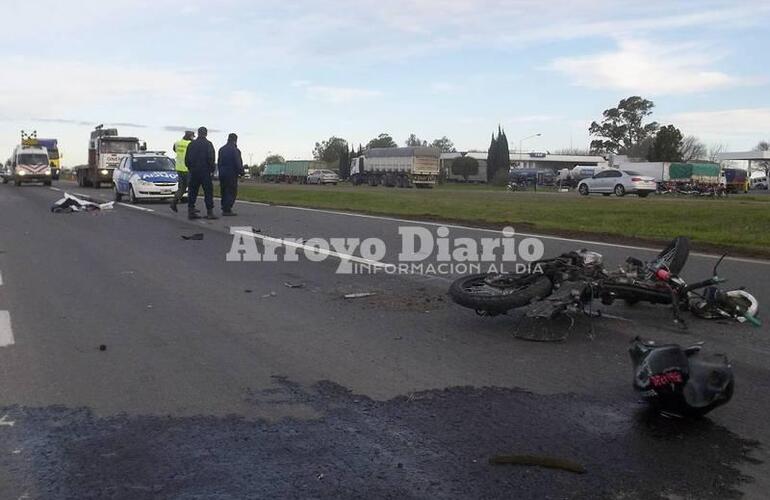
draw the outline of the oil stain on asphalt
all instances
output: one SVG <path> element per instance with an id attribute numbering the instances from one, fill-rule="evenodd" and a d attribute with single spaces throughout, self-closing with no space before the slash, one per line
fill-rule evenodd
<path id="1" fill-rule="evenodd" d="M 172 417 L 121 415 L 100 418 L 86 408 L 8 406 L 0 410 L 18 425 L 0 429 L 0 498 L 110 498 L 245 498 L 249 497 L 488 498 L 730 498 L 740 496 L 736 488 L 748 479 L 737 470 L 759 444 L 745 440 L 706 419 L 695 421 L 670 420 L 650 415 L 632 401 L 608 402 L 572 395 L 538 395 L 514 389 L 463 387 L 415 393 L 378 402 L 326 381 L 307 389 L 277 377 L 277 388 L 266 391 L 263 399 L 312 406 L 321 417 L 315 419 L 249 420 L 239 417 Z M 580 464 L 587 472 L 579 475 L 559 470 L 513 465 L 489 465 L 489 458 L 498 455 L 542 455 Z M 258 390 L 247 399 L 254 404 L 261 404 Z"/>

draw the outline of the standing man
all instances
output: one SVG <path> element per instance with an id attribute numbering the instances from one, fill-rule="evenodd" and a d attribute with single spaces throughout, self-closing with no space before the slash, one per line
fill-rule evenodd
<path id="1" fill-rule="evenodd" d="M 196 219 L 200 218 L 195 209 L 199 188 L 202 187 L 204 192 L 204 200 L 207 211 L 206 219 L 217 219 L 213 211 L 214 204 L 212 175 L 215 169 L 215 151 L 211 142 L 207 140 L 207 127 L 199 127 L 198 132 L 198 137 L 188 145 L 185 157 L 185 163 L 189 171 L 188 206 L 188 219 Z"/>
<path id="2" fill-rule="evenodd" d="M 171 201 L 171 210 L 177 213 L 177 205 L 182 199 L 184 194 L 188 188 L 189 171 L 185 162 L 185 158 L 187 149 L 194 137 L 194 132 L 190 131 L 185 131 L 183 138 L 176 142 L 173 146 L 173 150 L 176 154 L 176 159 L 175 168 L 178 178 L 178 189 L 174 197 Z"/>
<path id="3" fill-rule="evenodd" d="M 218 163 L 222 216 L 233 216 L 237 215 L 231 210 L 237 197 L 238 177 L 244 174 L 241 152 L 237 147 L 237 135 L 234 133 L 229 133 L 226 145 L 219 149 L 218 156 Z"/>

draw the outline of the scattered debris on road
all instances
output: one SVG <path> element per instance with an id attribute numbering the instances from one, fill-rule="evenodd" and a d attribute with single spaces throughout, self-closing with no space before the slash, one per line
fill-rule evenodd
<path id="1" fill-rule="evenodd" d="M 511 465 L 534 466 L 562 470 L 579 474 L 585 474 L 586 470 L 582 465 L 569 460 L 546 456 L 526 455 L 497 455 L 489 459 L 490 465 Z"/>
<path id="2" fill-rule="evenodd" d="M 51 208 L 51 212 L 56 213 L 88 212 L 106 210 L 110 210 L 114 208 L 114 202 L 98 203 L 82 199 L 65 192 L 64 197 L 54 202 Z"/>
<path id="3" fill-rule="evenodd" d="M 377 295 L 376 294 L 375 292 L 364 292 L 362 293 L 352 293 L 346 294 L 344 295 L 344 299 L 355 299 L 368 297 L 373 296 Z"/>
<path id="4" fill-rule="evenodd" d="M 204 234 L 202 233 L 195 233 L 191 235 L 182 235 L 181 238 L 185 240 L 194 240 L 198 241 L 204 239 Z"/>
<path id="5" fill-rule="evenodd" d="M 284 286 L 286 286 L 288 288 L 296 289 L 303 288 L 305 287 L 305 283 L 300 283 L 284 282 Z"/>
<path id="6" fill-rule="evenodd" d="M 266 298 L 275 297 L 278 295 L 275 291 L 271 291 L 270 293 L 263 295 L 262 294 L 262 298 Z"/>
<path id="7" fill-rule="evenodd" d="M 7 414 L 0 418 L 0 426 L 6 426 L 11 427 L 15 425 L 15 421 L 13 421 L 7 420 L 8 416 Z"/>
<path id="8" fill-rule="evenodd" d="M 106 351 L 107 349 L 106 345 L 102 344 L 100 345 L 99 346 L 99 351 Z"/>

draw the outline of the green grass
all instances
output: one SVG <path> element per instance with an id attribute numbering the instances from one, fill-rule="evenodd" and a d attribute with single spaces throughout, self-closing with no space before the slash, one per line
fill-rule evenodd
<path id="1" fill-rule="evenodd" d="M 430 190 L 406 189 L 360 186 L 314 186 L 255 184 L 242 184 L 239 189 L 239 199 L 288 205 L 343 210 L 373 214 L 384 214 L 410 218 L 424 218 L 500 227 L 510 224 L 521 231 L 541 230 L 545 232 L 586 235 L 595 234 L 649 240 L 667 240 L 676 235 L 685 235 L 702 248 L 716 247 L 737 250 L 744 254 L 770 256 L 770 196 L 735 196 L 724 199 L 712 199 L 654 196 L 643 199 L 633 196 L 621 198 L 596 196 L 582 197 L 573 192 L 507 192 L 502 188 L 483 185 L 466 186 L 449 184 Z"/>

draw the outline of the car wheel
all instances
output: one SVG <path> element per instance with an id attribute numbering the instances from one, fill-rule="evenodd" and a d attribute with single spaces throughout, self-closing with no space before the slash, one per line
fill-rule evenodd
<path id="1" fill-rule="evenodd" d="M 21 182 L 20 180 L 15 180 L 14 183 L 16 187 L 20 187 L 22 183 Z"/>
<path id="2" fill-rule="evenodd" d="M 581 184 L 578 189 L 579 193 L 584 196 L 588 196 L 590 192 L 588 186 L 585 184 Z"/>
<path id="3" fill-rule="evenodd" d="M 50 186 L 52 185 L 52 181 L 51 180 L 47 180 L 45 181 L 44 182 L 44 186 Z"/>
<path id="4" fill-rule="evenodd" d="M 619 197 L 621 197 L 625 195 L 626 193 L 625 189 L 622 185 L 618 184 L 615 188 L 614 190 L 614 194 Z"/>
<path id="5" fill-rule="evenodd" d="M 131 204 L 135 204 L 138 203 L 138 200 L 135 194 L 135 192 L 132 185 L 129 188 L 129 201 Z"/>
<path id="6" fill-rule="evenodd" d="M 114 184 L 114 199 L 117 203 L 118 202 L 122 201 L 122 194 L 119 192 L 116 184 Z"/>
<path id="7" fill-rule="evenodd" d="M 5 184 L 7 184 L 9 182 L 8 179 L 9 178 L 3 177 L 2 179 L 2 183 Z"/>

